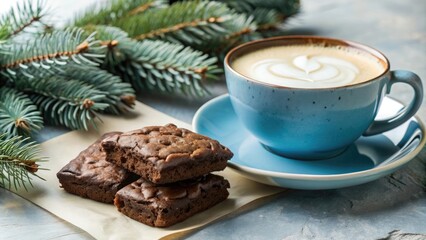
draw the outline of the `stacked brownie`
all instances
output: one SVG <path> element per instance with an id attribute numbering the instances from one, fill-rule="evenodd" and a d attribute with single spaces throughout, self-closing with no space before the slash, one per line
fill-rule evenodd
<path id="1" fill-rule="evenodd" d="M 104 202 L 110 202 L 114 197 L 114 203 L 120 212 L 136 220 L 149 225 L 159 227 L 166 227 L 181 221 L 226 199 L 228 194 L 229 182 L 222 177 L 210 173 L 214 171 L 224 170 L 228 161 L 233 155 L 231 151 L 216 141 L 185 129 L 179 128 L 172 124 L 164 126 L 152 126 L 125 133 L 112 133 L 105 135 L 68 164 L 57 174 L 63 188 L 70 193 Z M 141 177 L 135 182 L 135 176 Z M 100 195 L 103 197 L 92 197 Z"/>
<path id="2" fill-rule="evenodd" d="M 99 139 L 82 152 L 74 159 L 62 168 L 57 174 L 57 176 L 62 186 L 67 192 L 97 201 L 107 203 L 113 203 L 115 195 L 118 190 L 136 180 L 137 180 L 138 176 L 112 163 L 105 160 L 106 155 L 101 146 L 101 141 L 106 138 L 119 134 L 121 132 L 113 132 L 105 134 Z"/>

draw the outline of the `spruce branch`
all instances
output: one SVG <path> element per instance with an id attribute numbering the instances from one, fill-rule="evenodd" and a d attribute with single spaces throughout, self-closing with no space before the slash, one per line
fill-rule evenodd
<path id="1" fill-rule="evenodd" d="M 89 85 L 103 92 L 108 93 L 104 101 L 109 105 L 104 111 L 108 113 L 117 114 L 123 113 L 128 111 L 135 103 L 136 98 L 132 86 L 128 83 L 122 81 L 121 78 L 108 72 L 105 70 L 96 67 L 72 64 L 69 64 L 63 68 L 61 72 L 57 73 L 61 76 L 67 79 L 73 79 Z"/>
<path id="2" fill-rule="evenodd" d="M 277 30 L 279 26 L 283 21 L 283 17 L 279 14 L 279 12 L 274 9 L 258 8 L 253 10 L 251 14 L 254 18 L 254 20 L 258 25 L 256 31 L 260 32 L 272 30 Z"/>
<path id="3" fill-rule="evenodd" d="M 43 120 L 40 113 L 37 108 L 28 96 L 14 89 L 7 87 L 0 87 L 0 132 L 4 133 L 9 137 L 21 135 L 29 135 L 38 131 L 43 127 Z"/>
<path id="4" fill-rule="evenodd" d="M 91 6 L 86 11 L 81 14 L 76 15 L 74 19 L 69 25 L 75 26 L 84 27 L 88 25 L 108 25 L 112 24 L 121 18 L 133 15 L 137 15 L 145 12 L 150 9 L 161 8 L 167 6 L 167 1 L 163 0 L 114 0 L 107 2 L 98 2 Z"/>
<path id="5" fill-rule="evenodd" d="M 26 0 L 25 2 L 16 5 L 15 8 L 11 8 L 5 15 L 0 18 L 0 26 L 7 26 L 7 34 L 5 38 L 9 38 L 17 35 L 32 26 L 36 23 L 41 21 L 42 17 L 46 14 L 47 9 L 43 0 L 32 1 L 30 0 Z"/>
<path id="6" fill-rule="evenodd" d="M 2 48 L 2 46 L 4 43 L 7 38 L 8 40 L 9 35 L 8 26 L 6 25 L 0 25 L 0 48 Z"/>
<path id="7" fill-rule="evenodd" d="M 8 54 L 0 55 L 0 74 L 9 78 L 19 74 L 32 78 L 34 73 L 38 71 L 47 71 L 55 67 L 64 65 L 70 62 L 73 62 L 78 64 L 99 65 L 100 59 L 104 56 L 98 53 L 102 47 L 94 37 L 94 32 L 85 39 L 83 30 L 76 28 L 71 28 L 66 30 L 58 30 L 29 42 L 24 44 L 12 44 L 10 50 L 13 54 Z"/>
<path id="8" fill-rule="evenodd" d="M 228 51 L 228 50 L 237 45 L 244 42 L 262 37 L 256 31 L 258 27 L 254 22 L 252 16 L 247 16 L 243 14 L 239 14 L 234 18 L 232 22 L 227 23 L 226 28 L 228 29 L 228 33 L 214 38 L 208 41 L 206 41 L 201 45 L 196 48 L 199 49 L 212 55 L 217 57 L 222 60 Z"/>
<path id="9" fill-rule="evenodd" d="M 299 12 L 300 6 L 300 0 L 247 0 L 243 1 L 233 0 L 214 0 L 225 3 L 231 8 L 235 10 L 239 13 L 246 14 L 253 17 L 254 21 L 257 25 L 256 32 L 246 32 L 245 34 L 247 35 L 246 40 L 252 40 L 264 37 L 267 37 L 281 35 L 284 33 L 279 29 L 284 20 L 294 15 Z"/>
<path id="10" fill-rule="evenodd" d="M 165 92 L 181 93 L 196 96 L 202 96 L 207 92 L 202 83 L 209 79 L 216 79 L 221 70 L 216 65 L 217 59 L 201 52 L 179 44 L 170 43 L 157 40 L 146 40 L 139 42 L 129 39 L 126 33 L 115 27 L 101 26 L 97 26 L 98 37 L 102 37 L 101 41 L 108 45 L 108 50 L 104 67 L 110 71 L 121 76 L 126 81 L 130 82 L 136 90 L 159 90 Z"/>
<path id="11" fill-rule="evenodd" d="M 204 41 L 226 34 L 229 31 L 225 28 L 225 24 L 234 20 L 235 13 L 224 4 L 215 2 L 207 2 L 190 1 L 186 2 L 179 2 L 174 4 L 167 8 L 147 12 L 141 15 L 122 18 L 113 25 L 121 28 L 128 33 L 130 37 L 138 40 L 151 39 L 161 39 L 172 42 L 179 43 L 190 46 L 202 45 Z"/>
<path id="12" fill-rule="evenodd" d="M 210 57 L 206 54 L 178 44 L 168 43 L 159 40 L 155 41 L 146 40 L 142 42 L 123 42 L 123 49 L 128 52 L 126 61 L 116 67 L 117 73 L 118 71 L 125 81 L 129 81 L 138 90 L 159 90 L 165 92 L 170 92 L 181 93 L 194 96 L 204 96 L 207 92 L 203 84 L 206 79 L 214 79 L 216 74 L 220 71 L 215 64 L 218 59 Z"/>
<path id="13" fill-rule="evenodd" d="M 50 123 L 54 125 L 62 125 L 72 129 L 83 129 L 88 130 L 90 125 L 96 128 L 98 118 L 97 112 L 105 110 L 109 105 L 106 100 L 106 92 L 100 91 L 89 85 L 76 80 L 72 80 L 59 76 L 48 76 L 38 79 L 34 79 L 22 78 L 15 80 L 15 88 L 21 91 L 27 92 L 33 102 L 36 104 L 43 115 L 46 123 Z"/>
<path id="14" fill-rule="evenodd" d="M 0 134 L 0 187 L 8 189 L 18 189 L 18 187 L 23 187 L 27 190 L 26 186 L 28 182 L 32 187 L 31 180 L 31 176 L 35 176 L 41 179 L 43 179 L 34 173 L 41 169 L 38 163 L 46 160 L 38 156 L 40 150 L 35 142 L 28 142 L 28 138 L 22 138 L 19 136 L 9 138 L 4 134 Z"/>
<path id="15" fill-rule="evenodd" d="M 274 10 L 281 15 L 283 20 L 299 12 L 300 8 L 300 0 L 246 0 L 242 1 L 238 0 L 213 0 L 216 1 L 226 3 L 230 7 L 234 9 L 240 13 L 250 14 L 256 9 L 263 9 Z"/>

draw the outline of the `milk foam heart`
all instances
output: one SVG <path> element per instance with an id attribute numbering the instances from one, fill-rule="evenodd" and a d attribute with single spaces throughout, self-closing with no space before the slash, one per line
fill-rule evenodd
<path id="1" fill-rule="evenodd" d="M 357 50 L 346 48 L 326 47 L 309 45 L 307 46 L 281 46 L 268 48 L 252 52 L 239 57 L 234 62 L 232 66 L 236 71 L 242 74 L 261 82 L 274 85 L 299 88 L 324 88 L 344 86 L 366 81 L 379 75 L 384 69 L 375 58 Z"/>

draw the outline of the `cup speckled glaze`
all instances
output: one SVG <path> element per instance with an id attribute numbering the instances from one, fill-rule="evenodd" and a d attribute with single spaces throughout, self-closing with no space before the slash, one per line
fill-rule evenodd
<path id="1" fill-rule="evenodd" d="M 381 133 L 399 126 L 414 115 L 420 107 L 423 96 L 423 90 L 420 78 L 414 73 L 407 71 L 390 71 L 390 65 L 388 59 L 379 51 L 361 44 L 343 40 L 309 36 L 286 36 L 259 40 L 241 45 L 231 50 L 225 58 L 224 64 L 227 85 L 233 107 L 239 119 L 246 128 L 250 132 L 271 152 L 288 157 L 298 159 L 321 159 L 334 156 L 342 152 L 352 143 L 362 135 L 372 135 Z M 368 53 L 377 58 L 385 66 L 383 73 L 372 79 L 357 84 L 339 87 L 310 89 L 303 88 L 291 88 L 264 83 L 243 75 L 232 69 L 232 62 L 240 56 L 246 53 L 273 46 L 296 45 L 302 44 L 316 44 L 324 46 L 344 46 L 354 48 Z M 399 114 L 389 119 L 378 121 L 374 121 L 383 97 L 390 92 L 392 85 L 397 82 L 409 84 L 414 90 L 414 97 L 410 105 L 406 106 Z"/>

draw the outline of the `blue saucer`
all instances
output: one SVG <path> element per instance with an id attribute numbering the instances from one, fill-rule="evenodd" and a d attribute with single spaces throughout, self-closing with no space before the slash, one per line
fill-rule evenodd
<path id="1" fill-rule="evenodd" d="M 233 152 L 234 156 L 229 163 L 229 167 L 246 177 L 255 181 L 276 186 L 298 189 L 331 189 L 357 185 L 371 181 L 392 173 L 415 157 L 420 152 L 426 141 L 424 137 L 425 128 L 419 119 L 413 117 L 403 125 L 385 133 L 369 137 L 361 137 L 344 152 L 339 156 L 323 160 L 306 161 L 287 158 L 269 152 L 245 129 L 235 114 L 228 95 L 222 95 L 204 104 L 196 113 L 193 120 L 193 127 L 196 132 L 210 137 L 219 141 Z M 397 113 L 403 107 L 400 103 L 390 98 L 385 98 L 376 119 L 384 119 Z"/>

